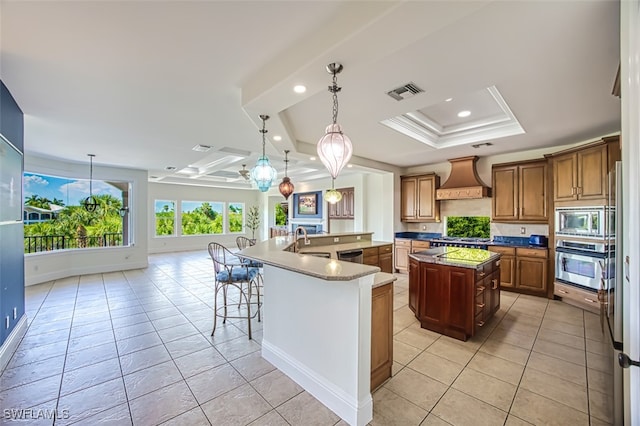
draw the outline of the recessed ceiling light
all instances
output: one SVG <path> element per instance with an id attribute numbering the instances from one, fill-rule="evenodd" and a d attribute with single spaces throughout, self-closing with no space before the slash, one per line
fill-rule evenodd
<path id="1" fill-rule="evenodd" d="M 316 160 L 316 157 L 315 156 L 311 156 L 310 158 L 309 156 L 309 160 L 314 161 Z"/>
<path id="2" fill-rule="evenodd" d="M 279 135 L 274 135 L 273 138 L 274 141 L 281 141 L 282 139 L 283 138 Z"/>
<path id="3" fill-rule="evenodd" d="M 298 85 L 294 86 L 294 92 L 297 93 L 301 94 L 306 92 L 306 86 L 302 85 Z"/>
<path id="4" fill-rule="evenodd" d="M 446 101 L 444 102 L 451 102 L 453 98 L 448 98 L 444 100 Z"/>
<path id="5" fill-rule="evenodd" d="M 458 117 L 463 118 L 467 117 L 471 115 L 471 112 L 467 110 L 462 110 L 464 111 L 460 111 L 457 115 Z"/>
<path id="6" fill-rule="evenodd" d="M 347 166 L 348 168 L 352 168 L 354 166 L 352 164 L 348 164 Z"/>

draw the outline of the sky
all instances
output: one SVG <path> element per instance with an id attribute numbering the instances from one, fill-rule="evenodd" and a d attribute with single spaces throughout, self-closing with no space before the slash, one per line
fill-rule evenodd
<path id="1" fill-rule="evenodd" d="M 69 179 L 30 173 L 24 173 L 23 181 L 24 195 L 25 200 L 32 195 L 34 195 L 51 200 L 55 198 L 63 201 L 67 205 L 80 205 L 80 201 L 83 200 L 90 195 L 90 189 L 89 180 L 85 179 Z M 122 194 L 120 190 L 102 181 L 97 180 L 93 180 L 92 187 L 92 195 L 110 194 L 118 199 L 122 199 Z"/>

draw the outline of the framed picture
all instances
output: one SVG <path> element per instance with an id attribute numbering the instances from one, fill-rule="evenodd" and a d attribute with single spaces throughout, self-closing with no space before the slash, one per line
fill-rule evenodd
<path id="1" fill-rule="evenodd" d="M 308 194 L 300 194 L 298 198 L 298 204 L 297 206 L 298 214 L 303 215 L 317 215 L 317 193 L 310 193 Z"/>

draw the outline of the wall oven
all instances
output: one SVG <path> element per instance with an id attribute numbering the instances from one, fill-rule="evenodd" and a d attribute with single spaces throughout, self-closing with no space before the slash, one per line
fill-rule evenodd
<path id="1" fill-rule="evenodd" d="M 604 242 L 598 242 L 594 243 L 588 242 L 565 240 L 557 240 L 556 250 L 555 275 L 556 280 L 592 291 L 606 290 L 611 287 L 615 276 L 615 254 L 614 247 Z"/>
<path id="2" fill-rule="evenodd" d="M 605 239 L 613 236 L 615 225 L 615 207 L 595 206 L 597 207 L 568 207 L 556 208 L 555 213 L 555 233 L 559 236 L 567 236 L 585 238 Z"/>

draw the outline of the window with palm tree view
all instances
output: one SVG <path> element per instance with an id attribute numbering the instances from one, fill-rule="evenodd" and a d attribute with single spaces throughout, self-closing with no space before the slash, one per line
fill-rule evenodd
<path id="1" fill-rule="evenodd" d="M 129 245 L 128 235 L 123 235 L 123 230 L 130 227 L 124 225 L 128 218 L 128 207 L 123 201 L 130 197 L 130 182 L 92 180 L 91 184 L 87 179 L 71 179 L 32 173 L 24 173 L 24 199 L 23 208 L 25 253 L 30 253 L 57 250 L 90 248 Z M 93 211 L 86 209 L 83 204 L 84 200 L 92 196 L 96 205 Z"/>
<path id="2" fill-rule="evenodd" d="M 181 235 L 223 234 L 223 202 L 186 201 L 182 201 L 181 206 Z"/>

